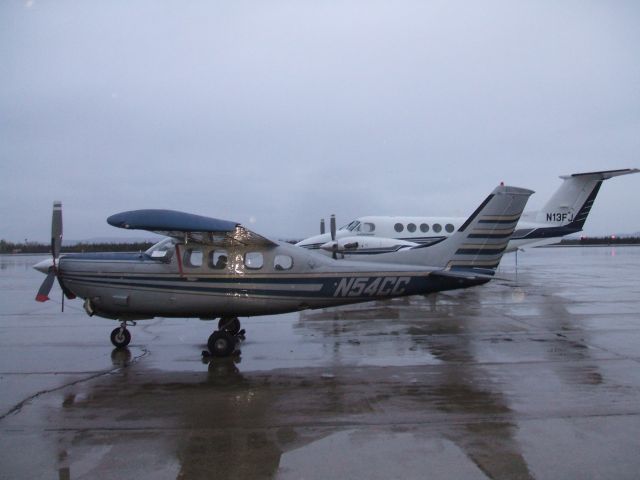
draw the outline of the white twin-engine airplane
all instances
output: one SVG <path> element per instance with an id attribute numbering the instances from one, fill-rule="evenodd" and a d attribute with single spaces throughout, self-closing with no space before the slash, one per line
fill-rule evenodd
<path id="1" fill-rule="evenodd" d="M 168 210 L 136 210 L 113 215 L 106 221 L 116 227 L 151 231 L 169 236 L 143 253 L 84 253 L 59 255 L 62 235 L 62 214 L 60 202 L 55 202 L 52 220 L 52 257 L 34 266 L 47 275 L 36 296 L 37 301 L 46 301 L 56 277 L 66 298 L 82 297 L 86 313 L 120 321 L 120 325 L 111 332 L 111 341 L 117 347 L 125 347 L 132 337 L 127 327 L 139 320 L 157 317 L 197 317 L 207 320 L 219 319 L 218 328 L 209 336 L 208 347 L 213 356 L 229 356 L 243 336 L 238 316 L 268 315 L 469 287 L 486 283 L 491 279 L 532 191 L 514 187 L 498 186 L 451 237 L 430 248 L 417 247 L 399 252 L 383 254 L 366 261 L 337 260 L 284 242 L 270 240 L 247 229 L 238 223 Z"/>
<path id="2" fill-rule="evenodd" d="M 336 231 L 333 226 L 334 234 L 324 232 L 324 220 L 321 221 L 321 234 L 300 241 L 296 245 L 312 250 L 324 251 L 337 256 L 353 256 L 377 254 L 398 251 L 420 245 L 434 245 L 452 235 L 466 219 L 456 217 L 366 216 L 358 218 Z M 582 231 L 585 222 L 603 181 L 616 176 L 637 173 L 639 169 L 622 169 L 596 172 L 578 173 L 559 177 L 564 181 L 541 210 L 537 212 L 524 212 L 508 244 L 506 252 L 512 252 L 525 246 L 530 247 L 556 243 L 564 236 Z M 335 223 L 333 215 L 330 222 Z"/>

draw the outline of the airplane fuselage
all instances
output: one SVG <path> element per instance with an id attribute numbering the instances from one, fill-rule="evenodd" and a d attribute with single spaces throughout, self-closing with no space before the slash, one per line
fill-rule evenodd
<path id="1" fill-rule="evenodd" d="M 413 265 L 400 265 L 354 262 L 334 262 L 322 255 L 297 248 L 285 243 L 263 249 L 249 248 L 224 251 L 228 259 L 223 269 L 211 261 L 221 249 L 199 245 L 172 245 L 162 257 L 154 257 L 154 253 L 68 254 L 59 258 L 59 277 L 68 290 L 85 301 L 85 307 L 89 313 L 116 319 L 136 319 L 165 316 L 212 318 L 227 316 L 250 316 L 282 313 L 397 297 L 472 286 L 488 282 L 487 278 L 461 279 L 431 277 L 432 268 Z"/>
<path id="2" fill-rule="evenodd" d="M 464 222 L 466 218 L 454 217 L 412 217 L 364 216 L 355 220 L 348 225 L 336 231 L 336 240 L 347 239 L 346 242 L 359 242 L 359 247 L 349 251 L 340 251 L 347 255 L 366 255 L 390 252 L 400 250 L 407 247 L 402 242 L 412 242 L 418 245 L 432 245 L 441 242 L 457 231 Z M 555 243 L 568 234 L 578 232 L 580 229 L 571 229 L 559 223 L 555 227 L 548 224 L 520 220 L 505 249 L 505 253 L 512 252 L 525 246 L 532 247 Z M 307 238 L 298 245 L 311 250 L 317 250 L 331 240 L 330 234 L 327 233 Z M 388 239 L 383 245 L 374 241 L 381 238 Z M 399 240 L 400 242 L 393 242 L 389 240 Z M 365 245 L 368 241 L 372 246 Z"/>

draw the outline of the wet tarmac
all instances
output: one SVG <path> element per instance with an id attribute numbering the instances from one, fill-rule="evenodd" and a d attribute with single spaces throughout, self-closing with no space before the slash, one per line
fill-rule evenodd
<path id="1" fill-rule="evenodd" d="M 519 254 L 516 279 L 513 254 L 504 258 L 499 279 L 474 289 L 324 310 L 242 320 L 248 335 L 237 358 L 203 362 L 200 354 L 214 325 L 197 320 L 158 319 L 137 324 L 129 350 L 117 351 L 110 346 L 109 335 L 116 322 L 86 316 L 78 301 L 67 302 L 63 314 L 59 299 L 42 304 L 32 301 L 43 276 L 30 267 L 44 256 L 0 256 L 0 478 L 145 478 L 323 479 L 327 478 L 478 479 L 639 478 L 640 460 L 640 248 L 627 247 L 533 249 Z M 60 298 L 56 285 L 51 298 Z"/>

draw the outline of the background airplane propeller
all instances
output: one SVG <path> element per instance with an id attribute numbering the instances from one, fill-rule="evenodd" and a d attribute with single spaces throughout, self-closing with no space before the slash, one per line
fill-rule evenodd
<path id="1" fill-rule="evenodd" d="M 332 214 L 330 220 L 330 225 L 331 243 L 328 243 L 321 247 L 332 252 L 332 257 L 337 260 L 338 245 L 336 241 L 336 223 L 335 214 Z M 325 234 L 325 222 L 324 218 L 320 218 L 320 234 L 323 235 Z"/>
<path id="2" fill-rule="evenodd" d="M 336 241 L 336 221 L 335 216 L 336 215 L 332 214 L 330 220 L 330 230 L 332 245 L 332 255 L 333 259 L 337 259 L 337 255 L 338 245 Z"/>

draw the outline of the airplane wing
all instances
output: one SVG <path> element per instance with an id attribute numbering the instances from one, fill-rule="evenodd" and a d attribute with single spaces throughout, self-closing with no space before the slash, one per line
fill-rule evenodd
<path id="1" fill-rule="evenodd" d="M 227 246 L 240 244 L 247 245 L 274 246 L 276 243 L 247 229 L 240 224 L 236 222 L 201 216 L 172 210 L 153 209 L 122 212 L 111 216 L 106 221 L 111 225 L 119 228 L 144 230 L 172 237 L 182 241 L 213 245 Z"/>

